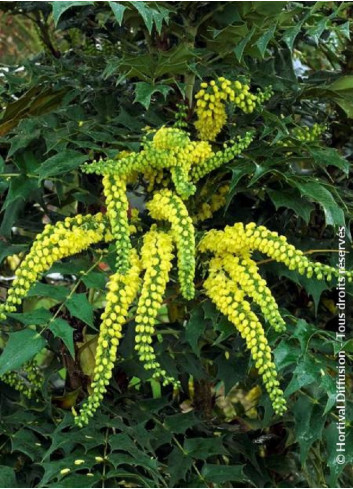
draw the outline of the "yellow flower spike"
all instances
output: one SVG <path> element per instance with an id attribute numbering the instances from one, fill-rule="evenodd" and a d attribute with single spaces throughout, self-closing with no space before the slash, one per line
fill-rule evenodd
<path id="1" fill-rule="evenodd" d="M 279 387 L 279 383 L 276 370 L 272 360 L 271 351 L 266 338 L 263 328 L 256 315 L 250 309 L 250 305 L 244 298 L 244 293 L 221 271 L 210 274 L 204 284 L 205 289 L 207 294 L 217 307 L 234 325 L 246 342 L 247 346 L 250 351 L 256 367 L 262 376 L 264 384 L 271 400 L 275 413 L 281 415 L 286 411 L 286 402 L 283 396 L 283 392 Z"/>
<path id="2" fill-rule="evenodd" d="M 142 266 L 145 270 L 141 292 L 136 313 L 136 343 L 135 348 L 138 352 L 139 358 L 146 370 L 151 370 L 153 378 L 161 380 L 164 385 L 169 384 L 179 385 L 174 378 L 167 376 L 156 359 L 152 344 L 152 338 L 155 333 L 155 323 L 158 312 L 163 302 L 163 297 L 169 277 L 169 272 L 171 268 L 173 246 L 172 237 L 168 233 L 157 231 L 154 226 L 144 237 L 144 241 L 141 253 Z"/>
<path id="3" fill-rule="evenodd" d="M 122 328 L 128 314 L 129 308 L 136 296 L 139 288 L 140 282 L 139 276 L 141 269 L 141 265 L 136 250 L 132 249 L 129 256 L 129 268 L 124 274 L 117 272 L 111 276 L 108 285 L 107 303 L 101 318 L 102 319 L 96 352 L 95 367 L 91 385 L 92 391 L 90 395 L 84 403 L 79 414 L 75 418 L 75 423 L 81 427 L 86 424 L 99 406 L 111 378 L 117 351 L 117 347 L 122 336 Z M 119 316 L 115 313 L 119 310 Z M 105 345 L 108 341 L 108 347 Z"/>
<path id="4" fill-rule="evenodd" d="M 157 220 L 165 220 L 170 222 L 172 235 L 177 247 L 178 271 L 179 278 L 182 295 L 187 299 L 193 299 L 195 292 L 194 284 L 195 266 L 195 243 L 194 228 L 186 207 L 180 198 L 167 189 L 154 194 L 152 201 L 148 202 L 147 207 L 152 217 Z"/>
<path id="5" fill-rule="evenodd" d="M 263 93 L 259 89 L 256 95 L 251 93 L 249 85 L 243 85 L 238 81 L 231 81 L 222 77 L 211 82 L 205 86 L 201 85 L 202 89 L 194 96 L 197 100 L 196 109 L 197 119 L 195 123 L 195 127 L 198 132 L 200 139 L 205 140 L 214 141 L 226 123 L 227 119 L 225 103 L 230 102 L 246 113 L 250 113 L 254 110 L 255 106 L 261 104 L 273 95 L 271 88 L 267 88 Z"/>
<path id="6" fill-rule="evenodd" d="M 14 312 L 31 287 L 38 279 L 42 274 L 49 270 L 55 261 L 71 256 L 84 250 L 93 244 L 102 241 L 110 239 L 106 219 L 100 214 L 93 216 L 90 215 L 84 216 L 79 215 L 73 218 L 66 218 L 64 222 L 59 222 L 54 225 L 46 225 L 43 232 L 37 236 L 29 252 L 15 272 L 15 278 L 9 290 L 5 304 L 1 304 L 0 318 L 5 319 L 5 312 Z"/>
<path id="7" fill-rule="evenodd" d="M 107 212 L 110 222 L 112 233 L 116 247 L 117 256 L 116 267 L 119 272 L 124 273 L 127 271 L 129 264 L 129 252 L 131 248 L 130 235 L 128 217 L 128 211 L 129 205 L 126 193 L 126 184 L 125 180 L 113 175 L 106 175 L 103 179 L 104 193 L 106 198 Z"/>
<path id="8" fill-rule="evenodd" d="M 238 284 L 245 294 L 252 298 L 256 304 L 258 304 L 264 316 L 277 332 L 281 332 L 285 330 L 285 323 L 278 310 L 278 306 L 269 288 L 267 287 L 266 282 L 261 276 L 255 262 L 248 256 L 239 257 L 229 254 L 222 255 L 222 264 L 225 270 L 229 275 L 233 282 Z"/>
<path id="9" fill-rule="evenodd" d="M 198 164 L 193 166 L 190 171 L 191 179 L 194 183 L 212 171 L 231 161 L 233 159 L 240 154 L 249 146 L 253 139 L 253 133 L 248 132 L 242 137 L 238 137 L 236 142 L 224 149 L 217 152 L 208 158 L 207 158 Z"/>

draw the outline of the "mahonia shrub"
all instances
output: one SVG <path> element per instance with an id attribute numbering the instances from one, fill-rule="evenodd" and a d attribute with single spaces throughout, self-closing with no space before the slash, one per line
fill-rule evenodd
<path id="1" fill-rule="evenodd" d="M 0 100 L 2 112 L 0 123 L 0 487 L 264 487 L 351 487 L 353 454 L 351 339 L 339 334 L 350 315 L 352 255 L 351 250 L 353 137 L 349 129 L 352 118 L 352 9 L 348 2 L 0 2 L 1 35 Z M 341 374 L 336 363 L 346 355 L 346 424 L 334 402 Z M 345 462 L 337 463 L 337 439 L 344 427 L 346 435 Z M 346 301 L 346 311 L 340 310 L 342 293 Z"/>
<path id="2" fill-rule="evenodd" d="M 208 265 L 208 276 L 203 285 L 205 292 L 220 312 L 228 318 L 244 339 L 272 402 L 274 412 L 281 416 L 286 410 L 286 403 L 263 325 L 252 308 L 252 304 L 259 306 L 265 320 L 279 333 L 285 329 L 285 322 L 279 312 L 277 304 L 252 255 L 257 250 L 312 280 L 339 277 L 339 270 L 327 265 L 311 261 L 282 236 L 252 222 L 246 225 L 237 223 L 224 229 L 207 231 L 196 243 L 195 230 L 199 216 L 193 219 L 188 210 L 188 200 L 196 193 L 198 182 L 208 174 L 231 161 L 251 144 L 254 135 L 250 132 L 233 140 L 222 150 L 215 151 L 211 144 L 227 122 L 225 105 L 228 101 L 245 112 L 251 112 L 271 97 L 271 88 L 253 95 L 248 85 L 222 78 L 201 84 L 201 90 L 196 94 L 197 104 L 195 127 L 198 139 L 192 141 L 190 132 L 179 127 L 163 127 L 155 131 L 148 131 L 142 142 L 142 149 L 114 159 L 102 159 L 82 167 L 84 172 L 101 175 L 106 203 L 106 214 L 79 216 L 47 226 L 34 242 L 29 253 L 15 272 L 16 277 L 1 308 L 2 319 L 6 319 L 6 313 L 13 312 L 43 272 L 48 271 L 56 260 L 75 254 L 101 241 L 112 241 L 116 255 L 115 270 L 107 285 L 107 296 L 95 356 L 95 364 L 90 394 L 78 413 L 73 409 L 77 426 L 83 426 L 100 406 L 116 361 L 118 346 L 123 335 L 123 326 L 137 295 L 135 348 L 145 369 L 152 372 L 152 377 L 161 380 L 164 386 L 171 382 L 177 389 L 181 383 L 162 368 L 153 348 L 156 318 L 163 303 L 175 249 L 180 293 L 188 301 L 195 297 L 195 265 L 198 253 L 202 253 L 201 264 Z M 151 190 L 152 198 L 145 204 L 150 216 L 156 222 L 144 235 L 141 250 L 138 242 L 133 246 L 129 226 L 127 186 L 138 184 L 139 180 Z M 320 134 L 321 129 L 314 125 L 312 132 L 305 130 L 295 133 L 297 137 L 307 140 Z M 3 379 L 12 385 L 17 385 L 10 373 Z M 216 199 L 212 208 L 218 210 L 220 199 Z M 36 378 L 28 375 L 28 380 L 35 385 Z M 353 272 L 347 272 L 348 281 L 352 280 Z M 207 259 L 203 258 L 207 253 L 214 257 Z"/>

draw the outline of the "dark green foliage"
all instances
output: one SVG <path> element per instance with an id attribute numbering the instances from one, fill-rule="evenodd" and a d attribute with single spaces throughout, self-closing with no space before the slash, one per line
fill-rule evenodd
<path id="1" fill-rule="evenodd" d="M 143 127 L 173 123 L 178 103 L 188 106 L 187 123 L 194 121 L 193 96 L 203 80 L 218 76 L 249 81 L 255 89 L 273 85 L 274 95 L 261 112 L 246 115 L 230 113 L 225 140 L 255 128 L 255 141 L 238 159 L 210 176 L 207 184 L 213 189 L 226 182 L 230 185 L 226 207 L 201 226 L 220 228 L 238 221 L 260 223 L 287 236 L 289 242 L 310 253 L 313 258 L 336 266 L 336 254 L 318 250 L 338 249 L 337 226 L 345 224 L 349 251 L 353 206 L 352 171 L 353 63 L 353 52 L 350 39 L 352 14 L 350 2 L 124 2 L 0 2 L 0 19 L 10 19 L 3 32 L 19 42 L 24 24 L 30 40 L 23 50 L 7 48 L 0 71 L 0 94 L 2 113 L 0 121 L 1 299 L 5 298 L 18 255 L 26 251 L 34 237 L 48 221 L 55 222 L 67 216 L 105 211 L 100 178 L 79 172 L 79 164 L 103 156 L 115 157 L 119 151 L 138 149 Z M 336 340 L 337 323 L 336 292 L 323 281 L 313 282 L 270 262 L 261 265 L 287 324 L 287 332 L 280 335 L 267 331 L 288 402 L 288 413 L 282 418 L 274 417 L 268 398 L 259 390 L 259 380 L 240 337 L 202 294 L 203 266 L 198 263 L 197 298 L 189 303 L 181 299 L 172 276 L 165 306 L 160 314 L 155 348 L 164 369 L 181 380 L 182 388 L 176 393 L 151 380 L 139 363 L 133 347 L 134 325 L 133 316 L 127 324 L 118 362 L 104 405 L 86 429 L 74 428 L 71 410 L 87 396 L 106 281 L 116 259 L 112 248 L 98 248 L 58 263 L 31 291 L 22 308 L 2 323 L 0 373 L 17 368 L 35 355 L 46 378 L 38 399 L 26 400 L 4 383 L 0 383 L 0 487 L 146 487 L 349 487 L 353 484 L 352 371 L 353 340 L 348 335 L 343 346 Z M 335 400 L 336 355 L 341 347 L 347 352 L 346 464 L 335 463 L 337 438 Z M 151 223 L 144 210 L 145 189 L 131 187 L 129 193 L 130 204 L 141 211 L 137 240 Z M 307 142 L 293 136 L 293 129 L 317 122 L 328 124 L 321 139 Z M 351 312 L 352 287 L 347 289 L 347 318 Z M 347 254 L 347 268 L 353 268 L 353 258 Z"/>

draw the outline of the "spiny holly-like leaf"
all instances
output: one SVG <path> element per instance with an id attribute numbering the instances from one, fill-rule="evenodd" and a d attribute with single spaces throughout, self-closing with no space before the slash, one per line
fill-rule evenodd
<path id="1" fill-rule="evenodd" d="M 293 409 L 295 420 L 295 428 L 300 449 L 300 460 L 303 465 L 307 458 L 310 447 L 316 440 L 321 439 L 323 427 L 324 427 L 326 419 L 323 415 L 322 408 L 317 402 L 315 405 L 313 401 L 305 396 L 300 396 Z"/>
<path id="2" fill-rule="evenodd" d="M 81 153 L 77 151 L 71 150 L 66 150 L 49 158 L 44 162 L 42 164 L 38 170 L 38 175 L 41 179 L 45 179 L 54 176 L 64 174 L 73 170 L 77 168 L 88 159 L 88 156 Z"/>
<path id="3" fill-rule="evenodd" d="M 142 104 L 147 110 L 150 105 L 152 95 L 156 93 L 161 93 L 166 99 L 167 94 L 173 89 L 167 85 L 155 85 L 145 82 L 138 82 L 135 86 L 135 98 L 134 102 L 138 102 Z"/>
<path id="4" fill-rule="evenodd" d="M 58 318 L 50 323 L 49 329 L 51 330 L 55 337 L 59 337 L 64 343 L 68 349 L 73 359 L 75 355 L 73 336 L 74 329 L 70 326 L 68 322 L 60 318 Z"/>
<path id="5" fill-rule="evenodd" d="M 119 25 L 121 26 L 122 24 L 124 13 L 127 7 L 118 2 L 110 1 L 109 4 Z"/>
<path id="6" fill-rule="evenodd" d="M 95 2 L 85 1 L 52 1 L 53 17 L 55 25 L 56 27 L 58 23 L 62 14 L 67 10 L 72 7 L 83 7 L 87 5 L 91 5 Z"/>
<path id="7" fill-rule="evenodd" d="M 27 328 L 23 330 L 15 332 L 9 334 L 9 338 L 5 346 L 4 350 L 0 356 L 0 376 L 9 371 L 14 370 L 20 367 L 25 363 L 33 358 L 45 345 L 45 341 L 39 333 L 32 329 Z"/>
<path id="8" fill-rule="evenodd" d="M 283 207 L 291 209 L 297 214 L 308 224 L 310 219 L 311 213 L 314 208 L 313 204 L 304 198 L 294 189 L 287 189 L 277 190 L 267 189 L 267 192 L 274 205 L 277 210 Z"/>
<path id="9" fill-rule="evenodd" d="M 345 221 L 344 216 L 343 210 L 339 207 L 336 201 L 328 189 L 318 182 L 312 181 L 305 181 L 307 182 L 297 181 L 296 185 L 302 195 L 313 201 L 318 203 L 322 208 L 324 212 L 325 216 L 326 224 L 334 226 L 343 225 Z"/>
<path id="10" fill-rule="evenodd" d="M 93 310 L 92 306 L 88 301 L 86 294 L 82 293 L 78 294 L 75 294 L 66 302 L 66 306 L 70 312 L 72 316 L 74 316 L 78 318 L 84 322 L 92 327 L 94 326 L 93 321 Z"/>
<path id="11" fill-rule="evenodd" d="M 243 470 L 244 466 L 242 465 L 226 465 L 212 464 L 206 463 L 203 467 L 201 472 L 206 481 L 209 481 L 217 485 L 226 483 L 233 484 L 237 482 L 247 482 L 248 479 Z"/>

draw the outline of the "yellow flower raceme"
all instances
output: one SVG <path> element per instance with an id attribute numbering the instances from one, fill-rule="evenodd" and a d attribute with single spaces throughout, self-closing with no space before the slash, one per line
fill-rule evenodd
<path id="1" fill-rule="evenodd" d="M 128 269 L 129 263 L 129 254 L 131 247 L 129 227 L 128 216 L 128 209 L 129 205 L 126 193 L 126 183 L 124 179 L 120 179 L 113 175 L 106 175 L 103 179 L 104 193 L 106 197 L 107 213 L 110 223 L 112 235 L 116 245 L 117 259 L 116 264 L 117 270 L 123 273 Z"/>
<path id="2" fill-rule="evenodd" d="M 276 232 L 271 231 L 263 226 L 258 226 L 254 223 L 249 223 L 245 227 L 243 223 L 237 223 L 232 226 L 228 226 L 222 231 L 210 230 L 202 239 L 199 245 L 200 251 L 208 251 L 220 255 L 227 253 L 232 253 L 242 255 L 242 256 L 257 250 L 267 255 L 276 261 L 284 263 L 290 270 L 297 270 L 301 275 L 305 275 L 309 278 L 315 276 L 320 280 L 324 278 L 331 280 L 333 276 L 337 277 L 340 273 L 336 268 L 317 262 L 313 262 L 308 259 L 301 250 L 297 250 L 293 245 L 288 244 L 287 239 Z M 346 277 L 349 282 L 353 279 L 353 272 L 347 270 Z"/>
<path id="3" fill-rule="evenodd" d="M 122 327 L 126 320 L 129 308 L 135 298 L 139 288 L 140 282 L 139 276 L 141 269 L 141 265 L 136 252 L 133 248 L 129 255 L 129 268 L 124 274 L 117 272 L 111 276 L 108 285 L 107 301 L 104 312 L 101 317 L 102 321 L 100 329 L 96 352 L 95 365 L 92 385 L 91 383 L 92 392 L 84 404 L 79 414 L 75 418 L 75 423 L 79 426 L 87 424 L 89 419 L 100 405 L 107 387 L 112 376 L 112 372 L 116 358 L 117 352 L 117 348 L 122 337 Z"/>
<path id="4" fill-rule="evenodd" d="M 247 114 L 254 111 L 255 106 L 262 103 L 272 95 L 271 88 L 263 92 L 258 90 L 257 94 L 251 94 L 249 86 L 238 81 L 231 81 L 223 77 L 221 77 L 216 80 L 212 80 L 209 84 L 205 82 L 201 83 L 201 90 L 194 96 L 197 100 L 196 107 L 197 119 L 195 126 L 199 134 L 200 139 L 213 141 L 222 129 L 227 120 L 227 116 L 225 106 L 226 102 L 230 102 Z"/>
<path id="5" fill-rule="evenodd" d="M 38 235 L 29 252 L 15 272 L 16 277 L 9 290 L 5 304 L 0 306 L 0 317 L 4 319 L 5 315 L 1 311 L 8 312 L 14 312 L 23 299 L 27 294 L 30 288 L 38 279 L 42 274 L 50 269 L 53 263 L 63 258 L 71 256 L 84 250 L 93 244 L 105 240 L 111 240 L 111 235 L 107 227 L 107 222 L 103 215 L 99 213 L 94 216 L 89 215 L 83 216 L 79 215 L 73 218 L 66 218 L 63 222 L 59 222 L 54 225 L 49 224 L 45 226 L 44 231 Z"/>
<path id="6" fill-rule="evenodd" d="M 253 133 L 248 132 L 242 137 L 237 137 L 237 141 L 232 141 L 230 146 L 228 146 L 223 150 L 217 152 L 208 158 L 204 160 L 197 165 L 192 166 L 190 173 L 191 179 L 194 183 L 212 171 L 233 160 L 236 156 L 240 154 L 249 146 L 253 139 Z"/>
<path id="7" fill-rule="evenodd" d="M 155 328 L 156 317 L 162 305 L 172 263 L 173 256 L 172 252 L 173 248 L 173 243 L 171 235 L 162 231 L 158 231 L 154 228 L 144 236 L 144 241 L 141 253 L 142 266 L 145 271 L 143 279 L 143 283 L 136 313 L 136 344 L 135 348 L 138 353 L 140 361 L 144 364 L 144 369 L 153 371 L 153 378 L 162 380 L 164 385 L 171 383 L 177 384 L 175 380 L 171 377 L 167 376 L 166 371 L 162 369 L 156 358 L 152 344 Z"/>
<path id="8" fill-rule="evenodd" d="M 205 289 L 207 294 L 217 307 L 234 325 L 246 342 L 259 373 L 262 377 L 272 403 L 275 412 L 280 415 L 284 413 L 286 409 L 286 402 L 283 396 L 283 392 L 279 387 L 279 382 L 277 378 L 277 373 L 272 358 L 270 349 L 263 328 L 256 315 L 251 310 L 251 306 L 244 298 L 244 292 L 237 287 L 235 283 L 228 278 L 224 272 L 218 270 L 217 264 L 215 272 L 212 268 L 212 264 L 210 264 L 210 274 L 204 284 Z"/>
<path id="9" fill-rule="evenodd" d="M 253 136 L 249 131 L 244 137 L 238 137 L 236 141 L 231 141 L 230 146 L 225 145 L 225 149 L 215 153 L 208 141 L 190 141 L 189 133 L 178 128 L 171 128 L 163 127 L 155 133 L 151 141 L 144 140 L 140 153 L 131 153 L 118 160 L 101 160 L 88 165 L 84 165 L 82 169 L 87 173 L 96 173 L 104 175 L 103 181 L 106 195 L 111 197 L 110 201 L 111 213 L 118 212 L 113 205 L 117 200 L 112 197 L 112 186 L 116 188 L 115 192 L 122 193 L 124 182 L 129 181 L 139 173 L 143 175 L 150 191 L 154 189 L 156 185 L 162 185 L 169 184 L 168 176 L 170 177 L 177 193 L 182 199 L 186 199 L 196 191 L 195 182 L 211 171 L 230 161 L 244 150 L 251 143 Z M 122 195 L 118 198 L 124 199 Z"/>
<path id="10" fill-rule="evenodd" d="M 278 310 L 278 306 L 270 290 L 267 286 L 266 282 L 259 273 L 257 265 L 249 256 L 245 254 L 240 258 L 229 253 L 222 255 L 222 265 L 234 283 L 238 284 L 245 294 L 253 299 L 255 303 L 259 305 L 264 316 L 277 332 L 285 331 L 285 323 Z"/>
<path id="11" fill-rule="evenodd" d="M 179 197 L 175 195 L 168 188 L 154 194 L 153 199 L 146 205 L 152 217 L 157 220 L 165 220 L 170 222 L 172 235 L 177 247 L 178 271 L 181 290 L 182 294 L 185 298 L 191 300 L 194 296 L 195 290 L 194 286 L 195 264 L 195 244 L 194 227 L 185 205 Z"/>

